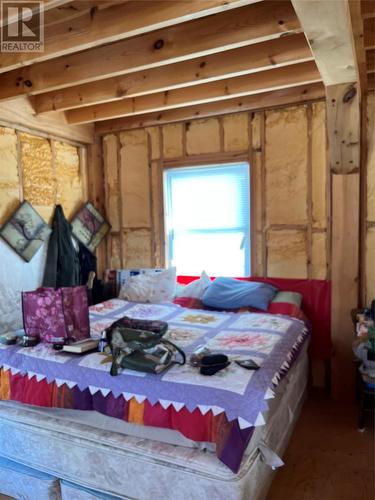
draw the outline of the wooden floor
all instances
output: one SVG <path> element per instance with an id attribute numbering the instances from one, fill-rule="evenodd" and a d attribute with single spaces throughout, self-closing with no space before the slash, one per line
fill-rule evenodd
<path id="1" fill-rule="evenodd" d="M 278 471 L 271 487 L 267 500 L 374 500 L 375 496 L 374 471 L 374 440 L 373 423 L 370 418 L 365 432 L 361 433 L 357 429 L 357 408 L 355 404 L 346 404 L 330 401 L 326 396 L 318 394 L 312 394 L 305 404 L 288 448 L 283 458 L 286 464 L 283 468 Z"/>

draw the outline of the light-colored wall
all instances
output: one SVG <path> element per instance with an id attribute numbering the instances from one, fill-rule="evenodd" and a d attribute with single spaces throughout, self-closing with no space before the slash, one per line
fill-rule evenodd
<path id="1" fill-rule="evenodd" d="M 81 174 L 80 153 L 78 147 L 56 140 L 52 140 L 18 131 L 12 128 L 0 127 L 0 225 L 5 222 L 24 199 L 30 202 L 45 221 L 50 222 L 55 204 L 62 204 L 67 218 L 71 217 L 86 197 L 85 176 Z M 20 291 L 33 289 L 41 284 L 47 244 L 45 243 L 29 263 L 24 262 L 0 237 L 0 332 L 21 327 L 22 319 L 20 304 Z"/>
<path id="2" fill-rule="evenodd" d="M 327 279 L 330 273 L 329 250 L 329 208 L 330 178 L 327 167 L 326 146 L 325 103 L 315 103 L 253 113 L 242 113 L 123 132 L 103 136 L 103 147 L 106 211 L 112 226 L 112 232 L 107 241 L 106 265 L 111 268 L 121 267 L 155 266 L 164 265 L 162 175 L 163 169 L 176 166 L 201 165 L 206 163 L 248 160 L 251 167 L 252 201 L 252 275 L 275 277 Z M 186 193 L 187 205 L 193 200 L 193 193 Z"/>

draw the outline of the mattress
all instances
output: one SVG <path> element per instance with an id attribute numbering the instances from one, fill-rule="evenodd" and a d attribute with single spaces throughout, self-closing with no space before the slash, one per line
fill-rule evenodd
<path id="1" fill-rule="evenodd" d="M 264 452 L 271 448 L 276 454 L 283 454 L 302 404 L 306 386 L 308 362 L 305 345 L 294 364 L 277 388 L 276 396 L 270 403 L 265 425 L 256 429 L 238 473 L 234 474 L 218 460 L 215 454 L 190 447 L 163 443 L 154 439 L 125 434 L 75 421 L 59 416 L 7 402 L 0 403 L 0 425 L 1 455 L 60 478 L 68 482 L 68 489 L 83 487 L 78 498 L 101 498 L 90 495 L 87 489 L 121 498 L 145 500 L 151 497 L 155 499 L 186 500 L 212 497 L 219 500 L 256 500 L 264 498 L 273 476 L 273 471 L 267 463 L 269 455 Z"/>

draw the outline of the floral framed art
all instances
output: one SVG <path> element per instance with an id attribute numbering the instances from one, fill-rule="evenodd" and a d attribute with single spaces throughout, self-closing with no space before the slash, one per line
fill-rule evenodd
<path id="1" fill-rule="evenodd" d="M 71 223 L 74 237 L 84 245 L 85 245 L 87 249 L 93 253 L 102 240 L 110 230 L 111 226 L 89 201 L 83 205 L 74 218 Z"/>
<path id="2" fill-rule="evenodd" d="M 14 249 L 19 256 L 27 262 L 31 261 L 33 257 L 51 233 L 51 229 L 29 202 L 25 200 L 1 228 L 0 235 L 9 246 Z"/>

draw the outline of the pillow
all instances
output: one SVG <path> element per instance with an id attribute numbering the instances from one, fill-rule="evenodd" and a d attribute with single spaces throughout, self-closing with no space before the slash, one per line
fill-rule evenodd
<path id="1" fill-rule="evenodd" d="M 299 308 L 301 308 L 302 300 L 302 296 L 301 294 L 297 292 L 283 291 L 279 291 L 276 295 L 272 300 L 272 304 L 277 303 L 284 303 L 291 304 Z"/>
<path id="2" fill-rule="evenodd" d="M 179 305 L 182 307 L 190 309 L 204 309 L 204 305 L 200 299 L 189 297 L 176 297 L 173 301 L 174 303 Z"/>
<path id="3" fill-rule="evenodd" d="M 198 299 L 202 299 L 204 293 L 207 287 L 211 285 L 211 280 L 204 270 L 199 279 L 197 279 L 188 284 L 177 291 L 176 297 L 186 297 Z"/>
<path id="4" fill-rule="evenodd" d="M 174 267 L 156 273 L 148 274 L 141 274 L 129 277 L 123 285 L 120 291 L 119 298 L 131 301 L 149 303 L 172 302 L 174 297 L 176 286 L 176 268 Z"/>
<path id="5" fill-rule="evenodd" d="M 206 289 L 202 299 L 204 304 L 211 307 L 217 307 L 223 309 L 236 309 L 249 306 L 265 311 L 268 309 L 269 304 L 276 294 L 277 290 L 274 286 L 264 283 L 237 280 L 232 278 L 219 277 L 212 282 L 211 286 Z"/>

